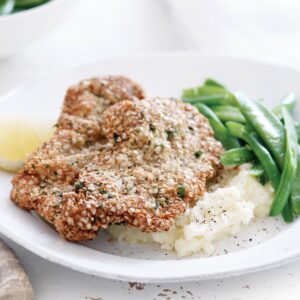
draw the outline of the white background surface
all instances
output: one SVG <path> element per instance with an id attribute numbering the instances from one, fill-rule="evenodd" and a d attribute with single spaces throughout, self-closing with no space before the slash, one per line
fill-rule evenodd
<path id="1" fill-rule="evenodd" d="M 245 1 L 241 2 L 230 0 L 211 1 L 205 0 L 171 0 L 167 2 L 160 0 L 79 0 L 78 4 L 63 26 L 40 42 L 22 51 L 16 56 L 0 60 L 0 94 L 8 91 L 17 84 L 22 84 L 46 74 L 51 75 L 60 70 L 95 61 L 109 56 L 162 51 L 179 51 L 194 50 L 263 59 L 300 68 L 300 8 L 296 1 L 288 0 L 283 1 L 275 0 Z M 271 270 L 230 279 L 218 280 L 185 284 L 169 284 L 160 286 L 147 284 L 141 291 L 127 284 L 93 277 L 75 272 L 45 261 L 23 249 L 12 242 L 8 242 L 19 256 L 26 268 L 32 281 L 37 299 L 41 300 L 80 299 L 96 300 L 125 299 L 196 299 L 219 299 L 223 300 L 252 299 L 288 299 L 299 299 L 300 291 L 300 262 L 295 263 Z M 171 2 L 173 10 L 168 9 Z"/>

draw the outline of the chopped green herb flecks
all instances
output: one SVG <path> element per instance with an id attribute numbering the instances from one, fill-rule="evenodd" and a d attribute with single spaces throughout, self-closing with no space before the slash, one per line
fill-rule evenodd
<path id="1" fill-rule="evenodd" d="M 151 122 L 149 125 L 149 127 L 150 131 L 155 132 L 156 128 Z"/>
<path id="2" fill-rule="evenodd" d="M 85 147 L 89 147 L 93 145 L 93 141 L 89 140 L 88 140 L 86 141 L 85 142 Z"/>
<path id="3" fill-rule="evenodd" d="M 77 164 L 77 160 L 73 160 L 75 161 L 71 161 L 70 164 L 71 166 L 75 166 Z"/>
<path id="4" fill-rule="evenodd" d="M 76 183 L 75 186 L 75 192 L 77 192 L 83 188 L 84 187 L 84 183 L 80 181 Z"/>
<path id="5" fill-rule="evenodd" d="M 155 205 L 154 209 L 158 209 L 160 207 L 160 203 L 159 200 L 155 200 Z"/>
<path id="6" fill-rule="evenodd" d="M 199 151 L 195 152 L 194 154 L 196 158 L 200 158 L 203 153 L 200 149 Z"/>
<path id="7" fill-rule="evenodd" d="M 118 143 L 119 141 L 119 135 L 115 133 L 114 132 L 113 138 L 115 143 Z"/>
<path id="8" fill-rule="evenodd" d="M 61 198 L 63 197 L 63 192 L 61 191 L 55 191 L 55 195 Z"/>
<path id="9" fill-rule="evenodd" d="M 101 189 L 100 188 L 99 193 L 103 195 L 105 194 L 108 194 L 108 191 L 104 190 L 105 189 Z"/>
<path id="10" fill-rule="evenodd" d="M 180 198 L 184 198 L 185 194 L 185 187 L 181 184 L 178 186 L 177 193 Z"/>
<path id="11" fill-rule="evenodd" d="M 174 130 L 167 130 L 165 131 L 167 135 L 167 139 L 170 141 L 174 138 L 176 131 Z"/>

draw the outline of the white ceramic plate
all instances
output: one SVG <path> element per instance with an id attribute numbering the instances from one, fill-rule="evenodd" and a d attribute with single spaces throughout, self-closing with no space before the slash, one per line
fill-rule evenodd
<path id="1" fill-rule="evenodd" d="M 19 244 L 46 259 L 76 270 L 103 277 L 124 280 L 134 280 L 144 282 L 160 282 L 187 281 L 231 276 L 259 270 L 284 263 L 297 258 L 300 253 L 300 223 L 298 219 L 290 225 L 285 225 L 280 218 L 258 221 L 245 229 L 236 237 L 225 239 L 217 244 L 216 256 L 208 257 L 199 254 L 187 259 L 176 259 L 173 252 L 165 252 L 152 245 L 128 245 L 124 243 L 109 242 L 108 235 L 104 231 L 95 241 L 78 244 L 63 241 L 52 228 L 39 218 L 18 208 L 9 199 L 11 174 L 0 172 L 0 231 Z M 125 74 L 140 82 L 144 87 L 148 95 L 179 96 L 183 88 L 200 84 L 206 76 L 216 78 L 234 90 L 244 90 L 264 98 L 272 107 L 286 91 L 293 90 L 300 96 L 300 72 L 286 68 L 263 63 L 239 59 L 192 54 L 158 55 L 109 59 L 75 69 L 69 72 L 41 80 L 25 86 L 16 86 L 15 90 L 0 99 L 1 107 L 0 115 L 22 114 L 35 117 L 37 116 L 55 120 L 59 113 L 65 91 L 68 86 L 90 76 L 108 74 Z"/>
<path id="2" fill-rule="evenodd" d="M 0 52 L 0 57 L 4 57 L 13 54 L 22 50 L 27 46 L 46 36 L 48 34 L 62 23 L 73 8 L 75 4 L 74 0 L 52 0 L 44 4 L 27 10 L 7 15 L 0 16 L 0 39 L 1 43 Z"/>

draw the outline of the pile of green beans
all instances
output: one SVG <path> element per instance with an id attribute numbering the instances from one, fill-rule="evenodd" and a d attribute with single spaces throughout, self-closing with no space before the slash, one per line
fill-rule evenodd
<path id="1" fill-rule="evenodd" d="M 0 0 L 0 15 L 5 15 L 20 11 L 21 11 L 35 7 L 50 1 L 51 0 Z"/>
<path id="2" fill-rule="evenodd" d="M 275 195 L 270 211 L 270 216 L 277 216 L 281 214 L 286 222 L 292 222 L 294 216 L 300 215 L 300 144 L 300 124 L 293 120 L 292 113 L 296 105 L 296 95 L 292 91 L 282 99 L 281 104 L 272 109 L 268 108 L 263 101 L 252 97 L 242 92 L 232 93 L 223 85 L 212 79 L 206 79 L 203 85 L 198 87 L 184 90 L 182 96 L 183 101 L 196 107 L 209 121 L 214 132 L 215 138 L 221 142 L 226 150 L 220 159 L 224 166 L 237 166 L 249 162 L 253 164 L 250 174 L 255 177 L 263 184 L 270 181 L 275 191 Z"/>

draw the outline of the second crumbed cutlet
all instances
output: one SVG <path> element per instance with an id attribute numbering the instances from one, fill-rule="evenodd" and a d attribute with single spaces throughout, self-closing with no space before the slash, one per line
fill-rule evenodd
<path id="1" fill-rule="evenodd" d="M 94 238 L 99 230 L 112 224 L 123 223 L 148 232 L 169 230 L 174 223 L 174 219 L 183 214 L 190 203 L 193 203 L 206 192 L 206 182 L 215 176 L 220 166 L 219 158 L 223 150 L 221 144 L 215 140 L 207 119 L 192 106 L 181 101 L 164 98 L 143 99 L 144 95 L 139 85 L 124 77 L 104 77 L 84 81 L 69 90 L 66 96 L 62 113 L 58 122 L 58 127 L 53 137 L 35 152 L 29 156 L 22 171 L 17 174 L 13 180 L 13 189 L 11 193 L 11 199 L 22 208 L 35 211 L 53 225 L 63 238 L 74 241 L 80 241 Z"/>

